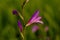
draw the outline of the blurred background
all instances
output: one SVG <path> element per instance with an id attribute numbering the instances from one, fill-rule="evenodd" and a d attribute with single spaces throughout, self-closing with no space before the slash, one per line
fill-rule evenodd
<path id="1" fill-rule="evenodd" d="M 27 2 L 23 9 L 23 14 L 22 11 L 22 7 L 21 7 L 23 3 L 25 0 L 0 0 L 0 40 L 22 40 L 21 36 L 19 32 L 19 29 L 17 25 L 17 20 L 18 20 L 16 16 L 12 14 L 12 11 L 15 9 L 19 11 L 21 13 L 22 13 L 23 16 L 25 20 L 25 25 L 27 22 L 31 17 L 34 12 L 38 9 L 40 10 L 40 14 L 39 14 L 42 18 L 43 23 L 44 22 L 43 26 L 42 24 L 33 24 L 30 26 L 26 28 L 25 36 L 25 40 L 60 40 L 60 0 L 29 0 L 28 4 Z M 31 29 L 33 25 L 38 25 L 40 29 L 36 32 L 34 33 L 32 33 Z M 48 32 L 44 32 L 45 25 L 46 26 L 48 26 L 48 30 L 49 28 Z M 22 22 L 22 21 L 21 20 L 21 22 Z"/>

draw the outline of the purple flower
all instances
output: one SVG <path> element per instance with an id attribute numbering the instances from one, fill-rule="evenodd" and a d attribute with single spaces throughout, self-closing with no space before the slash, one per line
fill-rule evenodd
<path id="1" fill-rule="evenodd" d="M 14 15 L 18 15 L 18 14 L 17 10 L 14 10 L 12 11 Z"/>
<path id="2" fill-rule="evenodd" d="M 19 27 L 21 32 L 22 32 L 23 28 L 21 23 L 18 19 L 18 27 Z"/>
<path id="3" fill-rule="evenodd" d="M 34 33 L 38 30 L 39 30 L 39 27 L 37 26 L 33 26 L 32 29 L 33 34 Z"/>
<path id="4" fill-rule="evenodd" d="M 26 25 L 27 26 L 28 26 L 34 23 L 39 23 L 43 24 L 42 20 L 41 22 L 41 17 L 37 15 L 39 15 L 39 10 L 38 10 L 36 11 L 35 12 L 30 19 Z"/>

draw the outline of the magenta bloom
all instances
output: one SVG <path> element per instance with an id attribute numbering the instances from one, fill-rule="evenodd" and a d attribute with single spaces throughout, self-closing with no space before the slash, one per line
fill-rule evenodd
<path id="1" fill-rule="evenodd" d="M 33 33 L 37 31 L 38 29 L 39 31 L 39 27 L 38 26 L 34 26 L 33 25 L 32 30 Z"/>
<path id="2" fill-rule="evenodd" d="M 19 27 L 21 32 L 22 32 L 23 28 L 21 23 L 18 19 L 18 27 Z"/>
<path id="3" fill-rule="evenodd" d="M 39 15 L 39 10 L 37 10 L 32 16 L 26 25 L 27 26 L 28 26 L 34 23 L 39 23 L 43 24 L 42 20 L 41 22 L 41 17 L 37 15 Z"/>

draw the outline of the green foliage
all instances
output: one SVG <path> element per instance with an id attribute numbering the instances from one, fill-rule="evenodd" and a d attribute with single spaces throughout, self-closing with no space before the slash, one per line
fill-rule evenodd
<path id="1" fill-rule="evenodd" d="M 0 0 L 0 40 L 20 40 L 21 39 L 21 35 L 19 33 L 19 29 L 17 25 L 17 20 L 18 20 L 16 16 L 12 14 L 12 11 L 15 9 L 19 11 L 21 13 L 22 13 L 23 17 L 24 17 L 25 25 L 27 22 L 31 17 L 35 10 L 39 9 L 40 10 L 40 14 L 38 15 L 42 16 L 42 20 L 44 21 L 44 25 L 38 24 L 37 24 L 40 28 L 39 32 L 38 32 L 40 35 L 40 37 L 36 36 L 36 34 L 31 32 L 31 28 L 33 25 L 30 26 L 26 28 L 25 32 L 26 31 L 25 35 L 26 33 L 25 38 L 27 40 L 46 40 L 47 34 L 48 33 L 44 32 L 44 27 L 47 26 L 49 27 L 48 37 L 50 37 L 50 40 L 60 40 L 59 36 L 60 38 L 60 0 L 29 0 L 29 2 L 24 6 L 23 13 L 22 12 L 22 8 L 23 7 L 21 7 L 23 3 L 25 0 Z M 42 36 L 43 34 L 43 38 Z M 21 20 L 21 22 L 22 22 L 22 21 Z"/>

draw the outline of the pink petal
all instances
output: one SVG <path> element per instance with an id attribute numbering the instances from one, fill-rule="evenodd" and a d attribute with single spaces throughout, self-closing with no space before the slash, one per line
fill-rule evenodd
<path id="1" fill-rule="evenodd" d="M 26 25 L 27 26 L 31 25 L 36 18 L 38 17 L 39 11 L 38 9 L 36 12 L 35 10 L 35 12 L 30 19 Z"/>
<path id="2" fill-rule="evenodd" d="M 35 18 L 36 20 L 37 15 L 38 17 L 39 11 L 38 10 L 36 11 L 35 12 L 32 16 L 28 22 L 32 22 Z"/>
<path id="3" fill-rule="evenodd" d="M 40 20 L 36 21 L 36 23 L 39 23 L 44 24 L 43 21 L 38 21 Z"/>
<path id="4" fill-rule="evenodd" d="M 33 19 L 33 23 L 37 21 L 40 21 L 41 17 L 37 17 L 34 21 Z"/>
<path id="5" fill-rule="evenodd" d="M 38 17 L 32 21 L 31 21 L 25 26 L 28 26 L 34 23 L 39 23 L 44 24 L 42 23 L 44 22 L 40 21 L 41 17 Z"/>
<path id="6" fill-rule="evenodd" d="M 33 25 L 32 30 L 33 33 L 37 31 L 38 29 L 39 31 L 39 27 L 38 26 L 34 26 Z"/>

